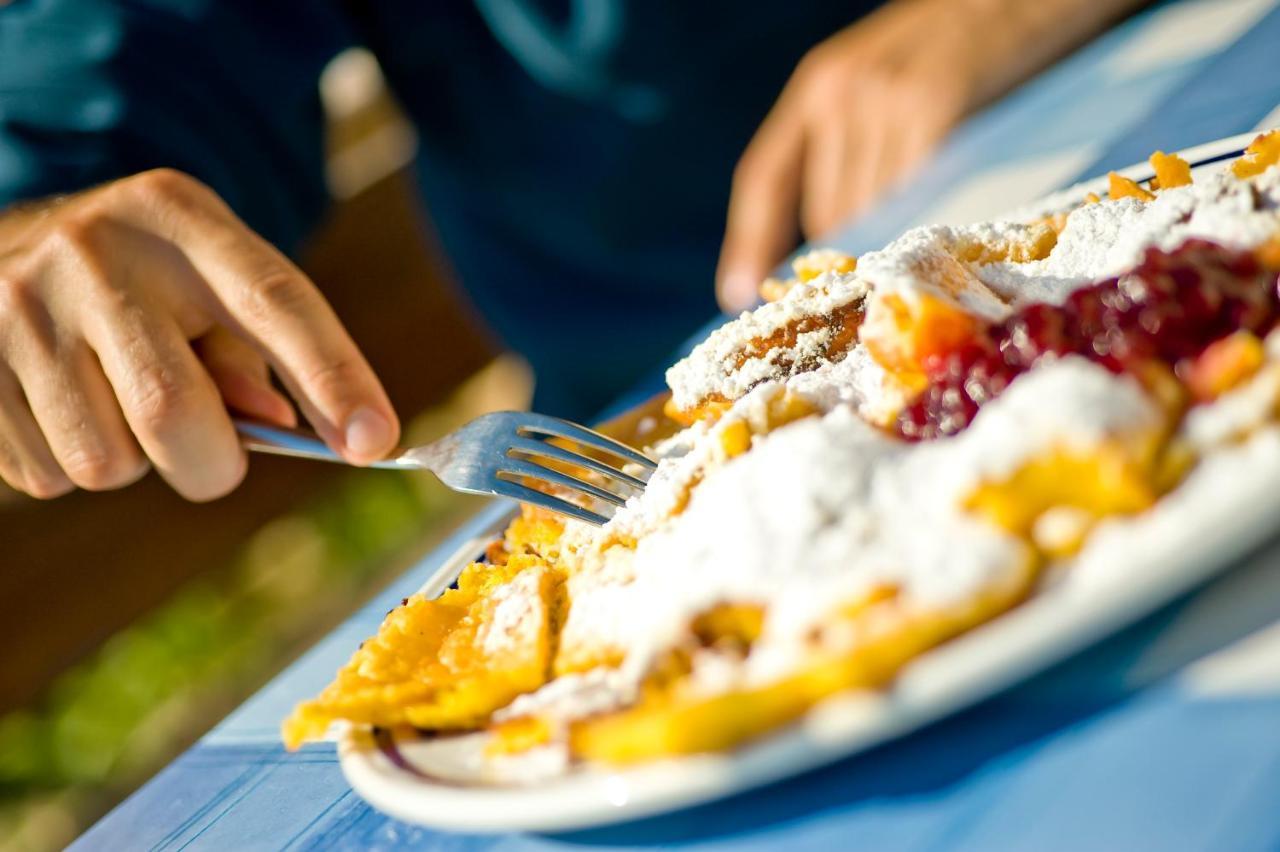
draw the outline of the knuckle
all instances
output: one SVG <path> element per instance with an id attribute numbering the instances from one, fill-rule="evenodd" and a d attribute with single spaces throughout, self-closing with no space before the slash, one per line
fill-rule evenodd
<path id="1" fill-rule="evenodd" d="M 797 79 L 803 81 L 808 80 L 821 73 L 823 68 L 828 64 L 827 57 L 827 51 L 824 44 L 819 44 L 806 52 L 798 62 L 793 76 Z"/>
<path id="2" fill-rule="evenodd" d="M 169 167 L 160 167 L 141 172 L 128 179 L 129 183 L 137 190 L 155 197 L 169 197 L 181 195 L 189 191 L 194 180 L 185 173 Z"/>
<path id="3" fill-rule="evenodd" d="M 123 187 L 145 203 L 158 203 L 183 207 L 194 207 L 203 204 L 212 192 L 201 182 L 184 172 L 168 167 L 162 167 L 139 173 L 124 182 Z"/>
<path id="4" fill-rule="evenodd" d="M 110 452 L 104 447 L 93 445 L 80 445 L 68 451 L 62 461 L 63 468 L 72 481 L 77 485 L 88 490 L 107 490 L 120 487 L 132 481 L 136 474 L 135 467 L 132 460 Z"/>
<path id="5" fill-rule="evenodd" d="M 194 394 L 189 384 L 182 381 L 169 370 L 159 365 L 151 365 L 142 370 L 134 379 L 131 385 L 129 397 L 126 403 L 132 415 L 135 429 L 150 436 L 160 438 L 171 435 L 185 423 L 194 411 Z"/>
<path id="6" fill-rule="evenodd" d="M 260 323 L 269 323 L 283 316 L 298 315 L 304 311 L 312 295 L 308 285 L 285 267 L 276 267 L 265 271 L 252 280 L 244 289 L 242 297 L 242 307 L 248 317 Z"/>
<path id="7" fill-rule="evenodd" d="M 69 261 L 77 271 L 85 273 L 89 278 L 105 278 L 109 254 L 111 250 L 108 229 L 112 227 L 109 217 L 102 208 L 95 206 L 62 216 L 45 233 L 40 246 L 42 260 L 56 267 Z"/>
<path id="8" fill-rule="evenodd" d="M 250 288 L 255 298 L 264 304 L 283 310 L 291 310 L 297 308 L 308 296 L 306 288 L 297 277 L 284 269 L 272 269 L 257 279 Z"/>
<path id="9" fill-rule="evenodd" d="M 817 96 L 824 94 L 831 94 L 843 88 L 847 82 L 848 74 L 843 62 L 834 60 L 835 54 L 823 44 L 809 51 L 801 60 L 797 68 L 797 78 L 804 89 Z"/>
<path id="10" fill-rule="evenodd" d="M 332 358 L 316 364 L 310 365 L 306 368 L 302 377 L 304 384 L 324 398 L 338 398 L 350 394 L 350 389 L 361 386 L 362 372 L 361 367 L 354 358 L 341 358 Z"/>
<path id="11" fill-rule="evenodd" d="M 21 488 L 36 499 L 47 500 L 63 496 L 75 489 L 75 484 L 64 475 L 53 475 L 43 472 L 34 472 L 28 471 L 23 478 Z"/>

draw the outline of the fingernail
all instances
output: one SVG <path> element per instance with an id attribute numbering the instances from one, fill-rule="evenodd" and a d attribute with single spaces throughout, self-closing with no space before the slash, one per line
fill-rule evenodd
<path id="1" fill-rule="evenodd" d="M 721 296 L 723 304 L 728 311 L 736 313 L 751 308 L 758 300 L 758 281 L 755 276 L 738 272 L 731 272 L 726 275 L 722 283 Z"/>
<path id="2" fill-rule="evenodd" d="M 392 425 L 384 416 L 369 408 L 359 408 L 348 420 L 345 428 L 344 439 L 347 448 L 358 455 L 370 457 L 380 456 L 389 450 L 394 437 Z"/>

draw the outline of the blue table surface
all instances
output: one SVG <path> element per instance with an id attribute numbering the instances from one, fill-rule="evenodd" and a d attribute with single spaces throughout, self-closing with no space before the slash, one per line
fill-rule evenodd
<path id="1" fill-rule="evenodd" d="M 382 815 L 352 793 L 340 773 L 332 742 L 286 754 L 277 738 L 278 723 L 295 702 L 317 691 L 400 597 L 419 586 L 441 561 L 505 509 L 495 505 L 374 599 L 84 835 L 75 849 L 206 849 L 421 848 L 462 850 L 544 850 L 577 848 L 818 849 L 1280 849 L 1280 548 L 1260 551 L 1203 588 L 1061 666 L 946 721 L 852 759 L 731 799 L 637 822 L 563 835 L 457 835 L 414 827 Z M 982 219 L 1081 178 L 1142 159 L 1159 147 L 1169 151 L 1280 122 L 1280 11 L 1275 0 L 1184 0 L 1162 4 L 1129 20 L 964 124 L 928 168 L 904 190 L 828 242 L 856 253 L 878 247 L 912 224 Z M 618 403 L 622 407 L 653 390 L 644 386 Z"/>

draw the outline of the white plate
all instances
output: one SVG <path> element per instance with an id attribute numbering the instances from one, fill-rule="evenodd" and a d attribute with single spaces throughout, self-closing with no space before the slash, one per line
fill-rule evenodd
<path id="1" fill-rule="evenodd" d="M 1129 550 L 1115 565 L 1096 566 L 1090 582 L 1068 582 L 1046 590 L 1020 607 L 914 660 L 885 693 L 838 695 L 818 705 L 796 723 L 760 741 L 729 753 L 669 760 L 624 770 L 589 767 L 527 785 L 498 784 L 477 773 L 484 735 L 398 742 L 386 737 L 375 746 L 352 732 L 344 733 L 338 747 L 342 769 L 354 789 L 376 808 L 407 822 L 458 830 L 568 830 L 633 819 L 721 798 L 842 759 L 972 705 L 1043 670 L 1159 608 L 1218 573 L 1272 537 L 1280 521 L 1280 490 L 1268 486 L 1268 477 L 1253 477 L 1244 486 L 1233 480 L 1230 498 L 1206 500 L 1194 529 L 1181 524 L 1152 537 L 1136 561 Z M 1197 172 L 1216 169 L 1238 156 L 1256 133 L 1229 138 L 1181 152 Z M 465 565 L 480 553 L 486 537 L 465 546 L 438 571 L 422 592 L 434 596 L 448 587 Z M 1105 192 L 1105 177 L 1044 198 L 1035 208 L 1044 211 L 1073 207 L 1089 192 Z M 1280 433 L 1255 462 L 1280 467 Z M 1151 177 L 1150 167 L 1142 163 L 1121 172 L 1138 180 Z M 510 518 L 505 516 L 491 528 L 495 536 Z"/>

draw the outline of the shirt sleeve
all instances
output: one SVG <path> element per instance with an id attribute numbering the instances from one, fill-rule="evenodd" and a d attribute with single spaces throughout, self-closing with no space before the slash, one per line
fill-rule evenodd
<path id="1" fill-rule="evenodd" d="M 323 125 L 318 83 L 323 66 L 352 41 L 340 11 L 313 0 L 14 0 L 0 4 L 0 205 L 85 188 L 97 183 L 163 165 L 183 170 L 211 185 L 251 227 L 285 250 L 293 250 L 318 219 L 327 200 L 323 177 Z"/>

